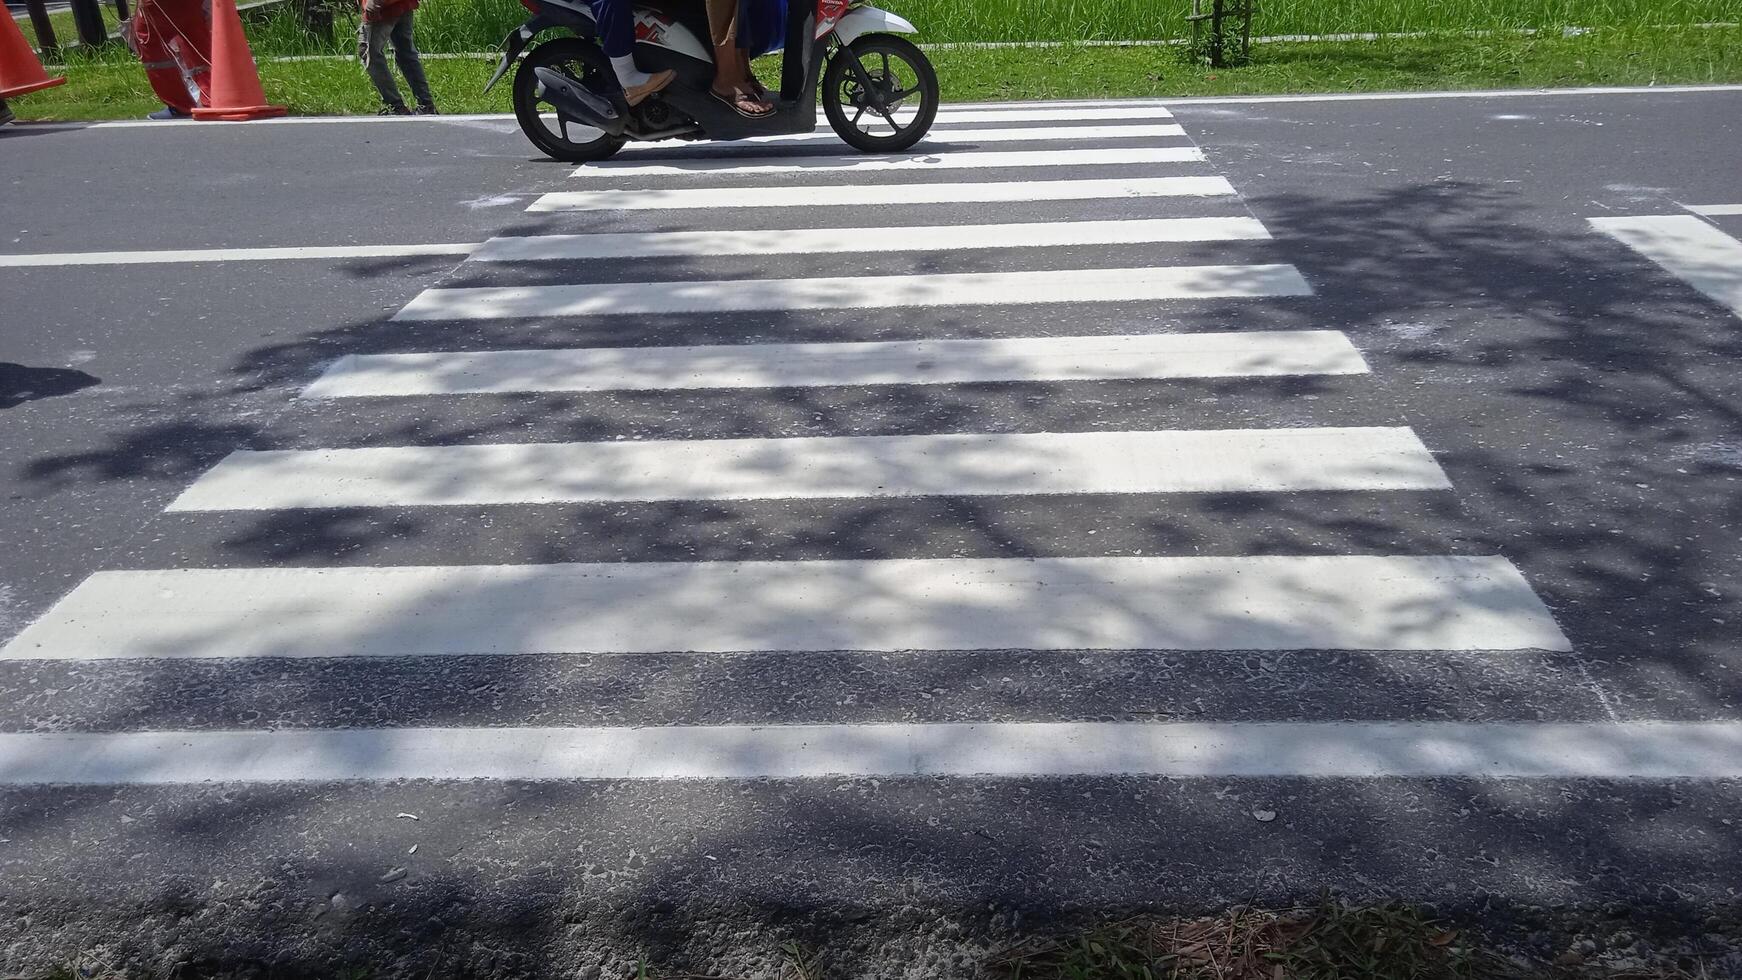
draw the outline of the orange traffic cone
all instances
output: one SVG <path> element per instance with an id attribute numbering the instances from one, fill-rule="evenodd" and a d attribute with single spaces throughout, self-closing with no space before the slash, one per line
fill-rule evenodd
<path id="1" fill-rule="evenodd" d="M 212 63 L 210 77 L 210 105 L 194 108 L 193 115 L 196 119 L 237 121 L 281 116 L 287 113 L 286 107 L 266 104 L 256 65 L 246 40 L 234 0 L 213 0 L 211 7 L 212 23 Z"/>
<path id="2" fill-rule="evenodd" d="M 0 18 L 0 99 L 5 99 L 62 84 L 67 80 L 63 77 L 49 77 L 8 9 Z"/>

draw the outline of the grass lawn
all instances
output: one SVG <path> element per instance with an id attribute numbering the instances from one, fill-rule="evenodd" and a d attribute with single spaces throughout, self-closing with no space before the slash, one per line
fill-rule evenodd
<path id="1" fill-rule="evenodd" d="M 1161 47 L 1078 47 L 932 51 L 947 101 L 1049 98 L 1384 91 L 1435 88 L 1489 88 L 1742 82 L 1742 28 L 1634 28 L 1601 30 L 1573 37 L 1555 35 L 1466 37 L 1453 36 L 1345 42 L 1280 43 L 1255 47 L 1252 65 L 1217 71 L 1185 62 L 1177 49 Z M 66 120 L 138 117 L 158 107 L 137 65 L 121 50 L 90 58 L 68 57 L 69 84 L 12 101 L 20 120 Z M 261 69 L 267 96 L 301 114 L 371 114 L 379 105 L 359 66 L 351 60 L 285 62 L 262 60 Z M 439 105 L 447 112 L 508 112 L 506 84 L 486 96 L 479 93 L 494 64 L 481 59 L 445 59 L 426 62 Z"/>

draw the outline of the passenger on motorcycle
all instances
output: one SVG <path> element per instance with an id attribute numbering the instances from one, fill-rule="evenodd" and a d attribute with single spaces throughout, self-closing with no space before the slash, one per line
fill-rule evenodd
<path id="1" fill-rule="evenodd" d="M 710 94 L 747 118 L 760 118 L 773 114 L 774 106 L 767 91 L 757 79 L 750 65 L 750 31 L 768 30 L 762 25 L 772 16 L 777 24 L 782 14 L 775 9 L 785 5 L 767 0 L 706 0 L 713 47 L 716 72 Z"/>
<path id="2" fill-rule="evenodd" d="M 780 0 L 706 0 L 716 72 L 711 94 L 747 118 L 761 118 L 775 111 L 767 92 L 753 74 L 741 30 L 746 21 L 759 29 L 772 17 L 779 18 Z M 623 88 L 626 102 L 632 107 L 671 84 L 676 75 L 670 70 L 651 75 L 638 69 L 633 56 L 635 41 L 634 0 L 590 0 L 598 26 L 601 46 Z"/>

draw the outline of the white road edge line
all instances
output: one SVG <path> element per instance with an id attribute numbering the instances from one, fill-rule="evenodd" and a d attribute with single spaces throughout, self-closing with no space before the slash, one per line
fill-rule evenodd
<path id="1" fill-rule="evenodd" d="M 1742 317 L 1742 242 L 1699 218 L 1691 215 L 1659 215 L 1653 216 L 1604 217 L 1589 219 L 1594 228 L 1619 240 L 1736 314 Z"/>
<path id="2" fill-rule="evenodd" d="M 603 233 L 492 238 L 470 254 L 471 262 L 521 262 L 641 257 L 950 251 L 979 248 L 1015 248 L 1266 240 L 1271 237 L 1260 221 L 1249 217 L 1211 217 L 928 226 L 889 226 L 722 231 Z"/>
<path id="3" fill-rule="evenodd" d="M 1368 364 L 1344 333 L 1334 331 L 1263 331 L 1255 332 L 791 344 L 758 344 L 654 348 L 611 348 L 345 355 L 302 392 L 302 398 L 395 397 L 490 393 L 759 388 L 1034 381 L 1339 375 L 1368 374 Z"/>
<path id="4" fill-rule="evenodd" d="M 1206 105 L 1389 101 L 1411 101 L 1429 99 L 1477 99 L 1684 94 L 1742 92 L 1742 84 L 1610 86 L 1500 90 L 1458 90 L 1258 96 L 1228 96 L 1092 101 L 945 104 L 939 117 L 947 119 L 952 109 L 1016 109 L 1020 107 L 1098 107 L 1115 110 L 1131 107 L 1160 107 Z M 135 128 L 156 129 L 194 126 L 212 132 L 245 133 L 255 127 L 291 124 L 385 124 L 435 125 L 475 122 L 515 123 L 512 113 L 408 117 L 344 116 L 303 116 L 253 121 L 249 126 L 217 127 L 196 121 L 157 122 L 140 120 L 119 120 L 91 123 L 24 123 L 24 127 L 95 129 Z"/>
<path id="5" fill-rule="evenodd" d="M 1219 176 L 1161 177 L 958 183 L 922 183 L 803 186 L 773 186 L 733 188 L 729 196 L 716 189 L 656 189 L 554 192 L 542 195 L 529 205 L 528 212 L 663 209 L 729 209 L 747 207 L 801 207 L 992 203 L 1195 196 L 1228 196 L 1236 193 L 1227 179 Z"/>
<path id="6" fill-rule="evenodd" d="M 649 562 L 472 566 L 299 567 L 106 571 L 89 576 L 0 652 L 6 660 L 309 658 L 828 651 L 1065 650 L 1570 650 L 1569 643 L 1524 577 L 1505 558 L 1477 556 L 1220 556 L 1071 558 Z"/>
<path id="7" fill-rule="evenodd" d="M 1230 266 L 1169 266 L 1130 268 L 787 279 L 573 284 L 538 286 L 439 288 L 426 289 L 392 317 L 397 321 L 489 320 L 502 318 L 607 315 L 648 315 L 783 310 L 883 309 L 907 307 L 1164 301 L 1215 298 L 1308 296 L 1313 290 L 1293 265 L 1266 264 Z"/>
<path id="8" fill-rule="evenodd" d="M 233 261 L 298 260 L 468 255 L 481 246 L 477 243 L 339 246 L 305 246 L 114 251 L 19 254 L 0 254 L 0 268 L 58 267 L 113 265 L 228 262 Z"/>
<path id="9" fill-rule="evenodd" d="M 652 162 L 611 160 L 580 166 L 570 175 L 575 178 L 610 178 L 640 176 L 731 176 L 773 174 L 801 174 L 871 173 L 1012 168 L 1130 166 L 1204 162 L 1204 151 L 1192 146 L 1135 146 L 1041 150 L 952 150 L 936 152 L 921 148 L 901 156 L 854 154 L 824 155 L 785 155 L 774 157 L 733 157 L 701 156 Z"/>
<path id="10" fill-rule="evenodd" d="M 358 782 L 413 780 L 537 780 L 810 779 L 834 777 L 982 777 L 1145 776 L 1179 778 L 1380 778 L 1722 780 L 1742 777 L 1742 722 L 1469 723 L 1431 722 L 1207 723 L 1029 722 L 981 723 L 603 728 L 401 728 L 391 729 L 0 734 L 0 785 L 134 785 L 207 783 Z"/>
<path id="11" fill-rule="evenodd" d="M 1112 431 L 490 444 L 232 452 L 169 504 L 169 512 L 688 500 L 828 499 L 942 496 L 1444 490 L 1451 485 L 1432 455 L 1407 427 Z"/>

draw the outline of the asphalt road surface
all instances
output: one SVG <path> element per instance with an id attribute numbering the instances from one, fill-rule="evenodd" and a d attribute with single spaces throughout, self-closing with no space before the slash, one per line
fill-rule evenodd
<path id="1" fill-rule="evenodd" d="M 1742 90 L 1374 99 L 951 106 L 926 146 L 899 161 L 850 156 L 832 139 L 634 149 L 583 171 L 539 158 L 505 119 L 7 128 L 0 142 L 0 957 L 14 974 L 90 949 L 142 963 L 265 963 L 315 973 L 366 962 L 385 975 L 623 975 L 636 955 L 713 973 L 756 968 L 785 936 L 826 947 L 840 976 L 966 976 L 974 950 L 1069 916 L 1344 894 L 1432 902 L 1456 917 L 1525 920 L 1601 909 L 1678 929 L 1733 912 L 1742 875 L 1742 485 Z"/>

